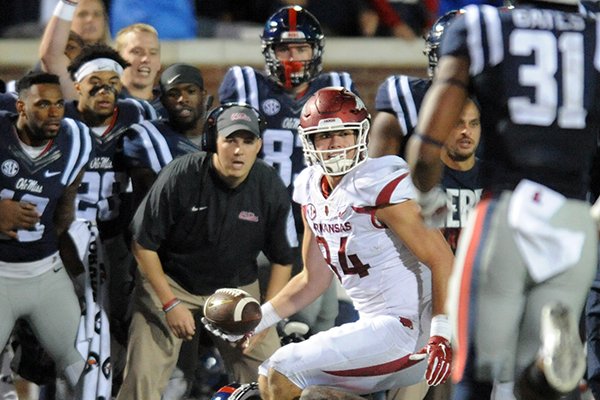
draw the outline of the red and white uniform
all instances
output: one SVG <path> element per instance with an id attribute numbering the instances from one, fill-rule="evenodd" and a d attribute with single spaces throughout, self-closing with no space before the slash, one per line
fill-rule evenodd
<path id="1" fill-rule="evenodd" d="M 325 259 L 348 293 L 360 315 L 359 321 L 331 329 L 313 336 L 306 341 L 284 346 L 261 369 L 261 373 L 272 367 L 285 375 L 301 388 L 313 385 L 331 385 L 359 394 L 365 394 L 400 386 L 406 386 L 422 381 L 427 362 L 408 361 L 408 355 L 420 349 L 428 340 L 431 315 L 431 271 L 419 261 L 394 234 L 375 218 L 376 207 L 404 202 L 415 197 L 407 164 L 395 155 L 368 160 L 347 173 L 336 188 L 326 198 L 321 188 L 323 177 L 322 168 L 315 166 L 305 168 L 295 181 L 294 200 L 302 205 L 308 225 L 315 235 Z"/>

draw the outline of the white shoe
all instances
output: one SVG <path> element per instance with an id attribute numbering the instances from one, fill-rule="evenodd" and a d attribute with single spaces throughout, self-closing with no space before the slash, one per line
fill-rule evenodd
<path id="1" fill-rule="evenodd" d="M 568 393 L 575 389 L 583 376 L 586 368 L 586 359 L 583 347 L 579 336 L 577 324 L 569 309 L 561 303 L 554 302 L 547 305 L 542 309 L 541 322 L 541 339 L 542 345 L 540 351 L 541 360 L 545 377 L 550 386 L 561 393 Z"/>

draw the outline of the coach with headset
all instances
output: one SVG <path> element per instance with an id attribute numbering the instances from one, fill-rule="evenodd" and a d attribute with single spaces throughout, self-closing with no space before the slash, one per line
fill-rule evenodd
<path id="1" fill-rule="evenodd" d="M 275 295 L 290 278 L 292 254 L 286 235 L 286 223 L 290 209 L 289 196 L 276 171 L 257 157 L 261 147 L 261 119 L 259 113 L 247 104 L 225 104 L 208 115 L 202 139 L 204 152 L 188 154 L 174 160 L 161 171 L 156 181 L 138 208 L 131 225 L 133 236 L 132 248 L 141 272 L 140 282 L 136 285 L 124 381 L 117 400 L 159 400 L 176 364 L 182 341 L 191 339 L 202 327 L 196 326 L 193 313 L 201 311 L 206 299 L 219 288 L 238 287 L 260 299 L 256 258 L 261 250 L 273 264 L 264 301 Z M 234 348 L 220 338 L 213 338 L 233 379 L 242 383 L 257 380 L 257 366 L 279 347 L 279 338 L 272 328 L 267 334 L 254 336 L 247 355 L 241 348 Z"/>

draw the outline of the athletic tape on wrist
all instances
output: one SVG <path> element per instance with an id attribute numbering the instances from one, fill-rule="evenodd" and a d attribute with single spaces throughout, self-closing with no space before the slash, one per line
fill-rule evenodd
<path id="1" fill-rule="evenodd" d="M 63 20 L 72 21 L 76 10 L 76 4 L 71 3 L 63 1 L 59 1 L 55 7 L 53 15 Z"/>
<path id="2" fill-rule="evenodd" d="M 255 328 L 254 333 L 256 334 L 274 325 L 282 319 L 277 313 L 274 308 L 270 302 L 266 302 L 261 306 L 262 318 L 258 326 Z"/>
<path id="3" fill-rule="evenodd" d="M 432 319 L 430 331 L 430 337 L 435 336 L 439 336 L 443 337 L 448 340 L 451 340 L 451 329 L 450 324 L 446 315 L 440 314 L 433 317 Z"/>

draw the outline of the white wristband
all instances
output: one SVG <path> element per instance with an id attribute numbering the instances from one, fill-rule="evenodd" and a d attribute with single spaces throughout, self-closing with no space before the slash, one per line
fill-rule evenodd
<path id="1" fill-rule="evenodd" d="M 260 322 L 255 329 L 254 332 L 256 334 L 274 325 L 282 319 L 277 313 L 274 308 L 270 302 L 266 302 L 261 306 L 262 318 Z"/>
<path id="2" fill-rule="evenodd" d="M 68 21 L 72 21 L 74 16 L 77 5 L 73 4 L 61 0 L 57 4 L 54 10 L 53 15 L 63 20 Z"/>
<path id="3" fill-rule="evenodd" d="M 432 320 L 430 330 L 430 336 L 439 336 L 443 337 L 448 340 L 451 340 L 451 329 L 449 321 L 447 316 L 443 314 L 440 314 L 433 317 Z"/>

